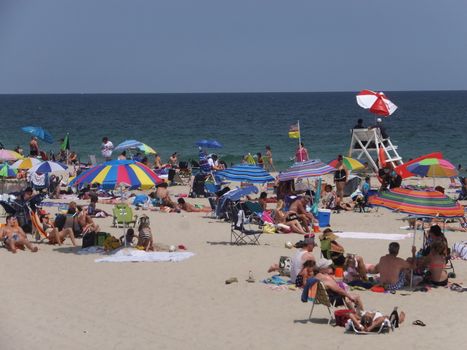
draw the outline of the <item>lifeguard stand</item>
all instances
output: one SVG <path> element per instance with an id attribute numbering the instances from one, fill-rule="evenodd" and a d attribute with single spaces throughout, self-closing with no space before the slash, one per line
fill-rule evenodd
<path id="1" fill-rule="evenodd" d="M 366 158 L 369 164 L 377 174 L 379 167 L 377 162 L 379 158 L 380 150 L 381 148 L 384 152 L 386 157 L 386 163 L 390 163 L 395 167 L 404 163 L 397 151 L 398 146 L 393 145 L 389 137 L 387 139 L 383 139 L 379 128 L 374 128 L 368 129 L 364 129 L 352 129 L 351 132 L 352 135 L 349 152 L 349 157 L 351 157 L 362 161 L 362 158 Z"/>

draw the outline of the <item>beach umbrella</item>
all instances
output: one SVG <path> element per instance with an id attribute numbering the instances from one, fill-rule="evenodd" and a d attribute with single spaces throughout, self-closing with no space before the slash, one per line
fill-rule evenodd
<path id="1" fill-rule="evenodd" d="M 21 159 L 18 160 L 10 166 L 14 169 L 19 169 L 26 170 L 31 168 L 41 163 L 41 160 L 32 157 L 29 157 Z"/>
<path id="2" fill-rule="evenodd" d="M 207 148 L 221 148 L 223 147 L 221 143 L 216 140 L 208 140 L 204 139 L 196 142 L 195 145 L 200 147 Z"/>
<path id="3" fill-rule="evenodd" d="M 127 149 L 136 149 L 147 154 L 155 154 L 157 153 L 154 149 L 149 146 L 148 145 L 136 140 L 126 140 L 121 143 L 115 147 L 114 151 L 121 151 Z"/>
<path id="4" fill-rule="evenodd" d="M 343 159 L 342 161 L 344 166 L 349 170 L 358 170 L 366 168 L 364 167 L 366 166 L 359 161 L 353 158 L 347 157 L 343 157 Z M 336 168 L 339 160 L 335 159 L 328 163 L 328 164 L 333 167 Z"/>
<path id="5" fill-rule="evenodd" d="M 255 186 L 246 186 L 248 187 L 238 188 L 234 189 L 227 192 L 221 197 L 226 198 L 232 200 L 230 201 L 235 201 L 239 200 L 243 197 L 252 194 L 257 194 L 259 191 L 257 187 Z"/>
<path id="6" fill-rule="evenodd" d="M 301 178 L 313 177 L 322 176 L 326 174 L 334 172 L 336 169 L 333 167 L 322 162 L 318 159 L 311 160 L 302 162 L 296 162 L 290 167 L 286 170 L 280 173 L 278 177 L 280 181 L 286 181 L 294 179 Z"/>
<path id="7" fill-rule="evenodd" d="M 12 150 L 0 149 L 0 161 L 7 161 L 16 160 L 22 158 L 22 155 Z"/>
<path id="8" fill-rule="evenodd" d="M 358 105 L 365 109 L 369 109 L 372 113 L 386 117 L 394 113 L 397 108 L 398 107 L 388 99 L 383 92 L 377 92 L 369 90 L 362 90 L 356 97 Z"/>
<path id="9" fill-rule="evenodd" d="M 215 175 L 228 180 L 242 182 L 242 181 L 254 183 L 264 183 L 274 181 L 274 177 L 273 177 L 266 171 L 262 168 L 258 166 L 242 164 L 240 165 L 236 165 L 230 168 L 216 172 Z"/>
<path id="10" fill-rule="evenodd" d="M 436 158 L 427 158 L 418 161 L 407 166 L 407 170 L 414 174 L 419 176 L 430 177 L 454 177 L 458 175 L 458 172 L 454 165 L 448 161 L 444 159 Z"/>
<path id="11" fill-rule="evenodd" d="M 461 205 L 444 194 L 437 191 L 430 191 L 412 190 L 404 188 L 396 188 L 380 192 L 377 194 L 369 197 L 369 203 L 373 205 L 385 207 L 392 210 L 403 213 L 429 217 L 453 218 L 464 216 L 464 210 Z"/>
<path id="12" fill-rule="evenodd" d="M 425 155 L 424 155 L 412 160 L 405 163 L 397 166 L 394 170 L 403 179 L 414 176 L 416 175 L 412 173 L 406 168 L 409 166 L 420 161 L 421 160 L 428 158 L 437 158 L 442 159 L 444 155 L 440 152 L 435 152 Z"/>
<path id="13" fill-rule="evenodd" d="M 27 127 L 22 127 L 21 130 L 34 136 L 45 142 L 49 143 L 53 143 L 55 141 L 54 140 L 51 134 L 46 130 L 41 127 L 31 126 L 25 126 Z"/>
<path id="14" fill-rule="evenodd" d="M 96 166 L 84 172 L 71 181 L 69 185 L 81 188 L 83 185 L 96 183 L 100 185 L 102 189 L 109 190 L 114 189 L 123 183 L 128 185 L 129 189 L 150 189 L 163 181 L 149 168 L 143 164 L 132 160 L 112 160 Z"/>
<path id="15" fill-rule="evenodd" d="M 4 165 L 0 165 L 0 177 L 6 178 L 9 177 L 16 177 L 18 171 L 7 164 L 2 164 Z"/>
<path id="16" fill-rule="evenodd" d="M 60 172 L 64 171 L 69 167 L 66 165 L 61 163 L 49 161 L 45 161 L 38 164 L 31 168 L 29 170 L 30 173 L 45 173 Z"/>

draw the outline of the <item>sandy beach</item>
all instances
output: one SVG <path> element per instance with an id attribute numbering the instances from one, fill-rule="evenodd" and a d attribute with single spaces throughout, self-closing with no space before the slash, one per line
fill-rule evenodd
<path id="1" fill-rule="evenodd" d="M 154 349 L 214 349 L 220 346 L 228 349 L 243 348 L 254 349 L 313 346 L 317 344 L 324 349 L 374 347 L 383 345 L 387 347 L 403 345 L 405 349 L 425 348 L 432 349 L 442 346 L 455 346 L 467 339 L 462 326 L 464 315 L 465 295 L 442 287 L 426 292 L 398 291 L 395 295 L 359 291 L 366 308 L 390 313 L 395 305 L 407 314 L 407 322 L 390 335 L 364 336 L 344 334 L 344 328 L 327 326 L 327 309 L 321 306 L 315 308 L 313 322 L 307 322 L 311 304 L 300 302 L 300 290 L 275 290 L 260 281 L 269 276 L 266 269 L 282 255 L 290 256 L 295 252 L 284 247 L 286 241 L 297 242 L 302 236 L 294 234 L 263 234 L 260 246 L 230 246 L 230 224 L 207 218 L 203 213 L 165 213 L 144 211 L 150 218 L 156 242 L 175 245 L 184 244 L 195 256 L 182 262 L 136 263 L 96 263 L 97 254 L 77 255 L 79 248 L 73 248 L 68 240 L 62 247 L 40 244 L 38 254 L 20 250 L 15 256 L 5 249 L 0 250 L 2 270 L 2 300 L 0 307 L 1 349 L 8 349 Z M 409 233 L 399 228 L 406 224 L 399 219 L 404 215 L 381 208 L 370 213 L 342 212 L 331 216 L 331 226 L 334 231 L 346 231 L 392 233 Z M 341 239 L 347 251 L 361 255 L 369 262 L 376 263 L 381 256 L 387 253 L 388 240 Z M 455 259 L 456 281 L 463 282 L 467 275 L 467 263 Z M 104 231 L 120 236 L 122 229 L 111 228 L 111 218 L 96 219 Z M 410 256 L 411 238 L 400 241 L 400 257 Z M 449 244 L 465 239 L 465 234 L 448 232 Z M 170 187 L 172 194 L 187 192 L 186 186 Z M 240 282 L 226 285 L 224 280 L 236 276 Z M 412 322 L 419 319 L 426 323 L 427 327 L 413 326 Z M 246 283 L 250 270 L 257 283 Z M 207 199 L 189 199 L 193 203 L 206 204 Z M 111 205 L 99 204 L 101 208 L 111 212 Z M 420 233 L 416 238 L 417 248 L 422 245 Z M 315 249 L 315 256 L 319 259 L 319 251 Z"/>

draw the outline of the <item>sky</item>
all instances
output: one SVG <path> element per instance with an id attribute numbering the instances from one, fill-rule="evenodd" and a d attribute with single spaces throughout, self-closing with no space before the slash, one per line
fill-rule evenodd
<path id="1" fill-rule="evenodd" d="M 365 88 L 380 90 L 467 90 L 467 0 L 437 0 L 328 0 L 324 1 L 302 0 L 163 0 L 0 0 L 0 93 L 133 93 L 355 91 Z"/>

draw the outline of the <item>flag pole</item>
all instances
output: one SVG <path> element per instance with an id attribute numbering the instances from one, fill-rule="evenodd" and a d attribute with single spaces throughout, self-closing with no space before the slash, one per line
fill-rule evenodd
<path id="1" fill-rule="evenodd" d="M 301 138 L 300 123 L 298 119 L 297 123 L 299 138 L 298 145 L 299 149 L 301 145 Z"/>

